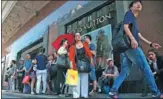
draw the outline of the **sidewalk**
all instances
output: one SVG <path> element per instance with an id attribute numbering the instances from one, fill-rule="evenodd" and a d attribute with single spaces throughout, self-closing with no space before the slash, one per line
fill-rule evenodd
<path id="1" fill-rule="evenodd" d="M 15 93 L 7 92 L 4 90 L 2 90 L 2 97 L 4 95 L 17 96 L 15 97 L 26 98 L 73 98 L 71 97 L 64 97 L 64 95 L 60 96 L 50 95 L 33 95 L 29 94 Z M 123 99 L 150 99 L 151 97 L 150 93 L 147 97 L 141 97 L 141 94 L 139 93 L 127 93 L 125 94 L 120 94 L 120 98 Z M 97 94 L 93 97 L 89 97 L 92 98 L 105 98 L 110 99 L 112 98 L 108 98 L 107 95 L 103 94 Z"/>

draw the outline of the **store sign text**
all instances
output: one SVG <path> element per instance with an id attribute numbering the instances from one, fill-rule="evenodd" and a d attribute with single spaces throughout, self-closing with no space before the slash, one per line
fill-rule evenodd
<path id="1" fill-rule="evenodd" d="M 103 22 L 112 18 L 110 13 L 106 15 L 104 15 L 96 19 L 91 21 L 91 22 L 88 23 L 90 24 L 86 24 L 81 27 L 74 30 L 71 31 L 75 33 L 77 31 L 78 32 L 82 32 L 84 30 L 89 29 L 96 26 L 97 25 L 103 23 Z"/>

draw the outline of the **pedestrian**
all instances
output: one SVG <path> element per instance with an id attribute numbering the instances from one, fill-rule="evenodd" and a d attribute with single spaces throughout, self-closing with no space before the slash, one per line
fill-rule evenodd
<path id="1" fill-rule="evenodd" d="M 25 76 L 31 76 L 29 77 L 33 80 L 33 76 L 34 76 L 32 73 L 33 64 L 32 63 L 31 55 L 30 54 L 26 54 L 25 61 L 24 59 L 24 64 Z M 28 84 L 24 84 L 24 88 L 23 93 L 27 94 L 32 93 L 30 94 L 35 94 L 33 93 L 33 89 L 34 87 L 32 83 L 31 85 L 29 81 Z M 32 82 L 33 82 L 33 81 L 32 81 Z"/>
<path id="2" fill-rule="evenodd" d="M 89 46 L 89 48 L 92 54 L 94 62 L 94 66 L 90 66 L 91 69 L 90 76 L 91 81 L 93 81 L 93 88 L 91 92 L 88 94 L 90 95 L 94 94 L 95 91 L 96 93 L 97 83 L 95 70 L 96 58 L 96 48 L 95 43 L 94 45 L 91 41 L 92 39 L 91 35 L 85 35 L 85 42 L 87 42 Z"/>
<path id="3" fill-rule="evenodd" d="M 161 47 L 159 44 L 155 43 L 153 43 L 144 38 L 139 31 L 138 26 L 138 25 L 136 22 L 136 20 L 139 14 L 142 9 L 142 2 L 139 0 L 134 0 L 129 6 L 129 11 L 126 12 L 123 23 L 124 25 L 124 29 L 125 33 L 129 38 L 131 42 L 131 48 L 122 53 L 121 54 L 121 72 L 119 76 L 116 79 L 111 89 L 111 92 L 109 92 L 110 97 L 114 98 L 118 98 L 118 96 L 117 92 L 119 88 L 127 76 L 128 76 L 130 68 L 129 67 L 134 65 L 131 64 L 137 64 L 133 66 L 139 66 L 139 67 L 142 71 L 144 74 L 144 76 L 148 85 L 152 91 L 152 97 L 154 97 L 163 98 L 163 94 L 162 96 L 155 82 L 154 77 L 150 69 L 150 67 L 142 50 L 139 39 L 140 39 L 145 42 L 145 43 L 150 45 L 150 46 L 155 48 L 159 48 Z M 129 26 L 132 26 L 132 29 L 130 30 Z M 120 48 L 119 50 L 121 50 Z"/>
<path id="4" fill-rule="evenodd" d="M 23 93 L 23 86 L 22 82 L 24 75 L 24 69 L 23 71 L 24 65 L 23 66 L 24 62 L 24 61 L 25 60 L 21 59 L 19 60 L 19 64 L 17 68 L 17 79 L 18 83 L 16 84 L 18 84 L 18 88 L 19 92 Z"/>
<path id="5" fill-rule="evenodd" d="M 155 78 L 156 84 L 157 84 L 160 91 L 163 92 L 163 84 L 162 86 L 163 82 L 163 76 L 162 78 L 163 72 L 163 56 L 158 55 L 158 53 L 154 50 L 156 49 L 152 49 L 148 50 L 148 56 L 147 60 L 149 64 L 153 74 Z M 142 97 L 144 97 L 148 95 L 148 87 L 146 84 L 143 89 L 144 89 L 143 94 L 142 92 Z M 146 82 L 145 79 L 144 82 Z"/>
<path id="6" fill-rule="evenodd" d="M 31 94 L 34 95 L 35 93 L 34 92 L 34 88 L 36 80 L 36 72 L 37 68 L 36 70 L 37 66 L 37 61 L 36 60 L 32 60 L 32 66 L 30 75 L 31 81 Z"/>
<path id="7" fill-rule="evenodd" d="M 65 75 L 67 71 L 67 70 L 69 67 L 68 51 L 68 49 L 67 51 L 68 43 L 67 39 L 62 39 L 60 45 L 60 47 L 57 52 L 58 56 L 56 61 L 57 69 L 57 79 L 56 88 L 57 92 L 56 95 L 62 94 L 61 93 L 61 88 L 64 84 L 65 80 Z"/>
<path id="8" fill-rule="evenodd" d="M 114 64 L 113 60 L 111 59 L 113 58 L 108 58 L 107 60 L 107 64 L 106 68 L 103 72 L 101 77 L 100 77 L 98 81 L 99 88 L 102 92 L 102 90 L 106 93 L 108 93 L 116 77 L 118 77 L 119 74 L 118 69 Z"/>
<path id="9" fill-rule="evenodd" d="M 83 43 L 81 40 L 81 36 L 80 33 L 76 33 L 75 36 L 75 44 L 71 46 L 69 50 L 70 52 L 69 51 L 70 66 L 73 70 L 74 69 L 78 70 L 79 74 L 78 82 L 77 87 L 76 85 L 73 89 L 73 98 L 77 98 L 81 97 L 88 98 L 88 77 L 90 70 L 90 63 L 92 67 L 93 65 L 94 67 L 93 61 L 92 54 L 87 43 Z"/>
<path id="10" fill-rule="evenodd" d="M 16 61 L 14 60 L 13 60 L 11 62 L 9 73 L 10 72 L 9 84 L 10 88 L 9 86 L 10 89 L 8 89 L 12 91 L 10 92 L 14 92 L 15 90 L 15 88 L 16 84 L 15 86 L 16 73 L 16 67 L 17 69 L 16 65 Z"/>
<path id="11" fill-rule="evenodd" d="M 48 61 L 47 66 L 46 64 L 48 74 L 47 81 L 47 94 L 52 94 L 52 90 L 55 90 L 56 84 L 56 79 L 57 69 L 55 64 L 56 60 L 55 59 L 54 54 L 50 54 L 49 56 L 48 54 Z M 54 84 L 52 88 L 52 82 Z M 55 89 L 52 89 L 53 88 Z"/>
<path id="12" fill-rule="evenodd" d="M 47 62 L 47 58 L 44 54 L 45 52 L 45 48 L 41 48 L 39 54 L 35 57 L 37 64 L 36 77 L 37 77 L 36 90 L 36 94 L 40 94 L 40 93 L 41 79 L 43 83 L 43 89 L 41 94 L 45 94 L 46 93 L 46 89 L 47 85 L 46 87 L 47 83 L 47 71 L 46 66 Z"/>
<path id="13" fill-rule="evenodd" d="M 14 92 L 15 90 L 15 81 L 16 71 L 15 73 L 16 69 L 16 61 L 14 60 L 12 60 L 10 66 L 7 71 L 8 77 L 8 91 Z"/>

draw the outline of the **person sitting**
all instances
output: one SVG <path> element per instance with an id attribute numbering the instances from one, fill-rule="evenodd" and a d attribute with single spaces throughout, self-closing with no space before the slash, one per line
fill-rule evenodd
<path id="1" fill-rule="evenodd" d="M 156 49 L 151 49 L 149 50 L 148 51 L 148 56 L 147 60 L 149 64 L 155 78 L 156 82 L 157 85 L 160 91 L 163 92 L 163 75 L 162 77 L 163 73 L 163 56 L 159 56 L 155 50 Z M 148 95 L 148 87 L 146 84 L 143 89 L 142 97 L 144 97 Z M 143 84 L 145 81 L 144 79 L 144 81 Z"/>
<path id="2" fill-rule="evenodd" d="M 108 94 L 109 92 L 110 87 L 112 84 L 114 80 L 119 74 L 118 69 L 114 64 L 113 60 L 110 58 L 108 59 L 107 60 L 107 66 L 105 70 L 104 70 L 102 75 L 99 79 L 98 82 L 99 92 L 103 91 L 102 90 L 106 93 Z"/>

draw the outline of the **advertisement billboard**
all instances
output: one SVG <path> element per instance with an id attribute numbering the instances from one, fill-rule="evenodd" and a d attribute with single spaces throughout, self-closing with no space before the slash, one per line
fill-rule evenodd
<path id="1" fill-rule="evenodd" d="M 111 26 L 110 24 L 108 25 L 103 27 L 96 30 L 92 31 L 88 33 L 84 33 L 86 34 L 82 35 L 82 39 L 84 40 L 84 36 L 88 34 L 91 35 L 92 39 L 92 41 L 91 42 L 96 45 L 96 70 L 99 69 L 105 69 L 106 65 L 106 59 L 109 58 L 113 58 L 112 51 L 112 47 L 111 43 L 112 35 Z"/>

